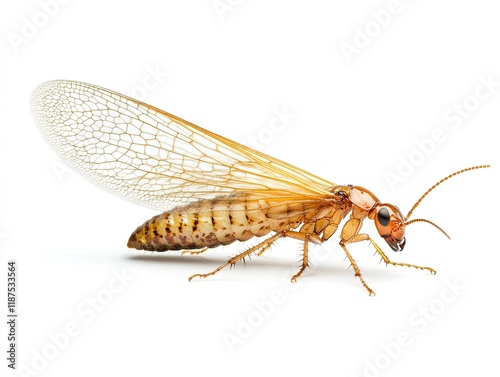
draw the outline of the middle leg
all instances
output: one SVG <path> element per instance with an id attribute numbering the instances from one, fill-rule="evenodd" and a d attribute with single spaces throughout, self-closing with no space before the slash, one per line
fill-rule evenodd
<path id="1" fill-rule="evenodd" d="M 296 274 L 292 276 L 291 281 L 295 283 L 309 265 L 308 252 L 308 245 L 310 241 L 316 244 L 321 244 L 322 241 L 317 235 L 309 233 L 303 233 L 295 231 L 286 231 L 284 234 L 285 236 L 303 241 L 303 251 L 302 262 L 301 266 L 299 270 Z"/>

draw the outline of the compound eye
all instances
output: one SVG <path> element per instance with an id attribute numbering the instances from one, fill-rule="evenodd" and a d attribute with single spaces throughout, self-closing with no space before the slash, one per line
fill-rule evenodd
<path id="1" fill-rule="evenodd" d="M 377 219 L 380 225 L 385 226 L 386 226 L 389 224 L 390 220 L 390 214 L 387 208 L 382 208 L 378 211 L 377 215 Z"/>

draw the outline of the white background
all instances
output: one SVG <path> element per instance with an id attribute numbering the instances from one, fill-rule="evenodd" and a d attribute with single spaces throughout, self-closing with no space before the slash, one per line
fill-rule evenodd
<path id="1" fill-rule="evenodd" d="M 498 340 L 498 195 L 498 126 L 500 119 L 500 35 L 499 10 L 492 1 L 401 1 L 389 18 L 387 1 L 366 1 L 337 5 L 324 1 L 165 1 L 70 1 L 65 4 L 33 0 L 20 2 L 2 2 L 1 133 L 1 199 L 2 300 L 5 304 L 6 259 L 18 260 L 19 325 L 18 364 L 36 376 L 238 375 L 395 376 L 482 375 L 497 369 L 498 350 L 489 344 Z M 431 266 L 439 272 L 435 277 L 421 271 L 383 266 L 368 243 L 349 247 L 377 297 L 369 297 L 349 268 L 335 234 L 324 248 L 313 248 L 310 267 L 295 286 L 288 281 L 297 269 L 301 245 L 287 239 L 262 256 L 203 281 L 187 282 L 190 274 L 208 272 L 245 247 L 236 244 L 191 257 L 172 252 L 158 255 L 126 249 L 129 233 L 155 213 L 106 194 L 67 169 L 40 137 L 29 111 L 28 97 L 36 85 L 46 80 L 64 78 L 94 83 L 129 95 L 137 94 L 152 69 L 162 72 L 144 94 L 145 101 L 244 144 L 255 136 L 262 150 L 340 184 L 352 183 L 370 188 L 381 200 L 398 205 L 406 213 L 423 192 L 444 176 L 466 166 L 491 163 L 492 169 L 471 172 L 445 183 L 425 200 L 413 216 L 433 220 L 451 234 L 451 242 L 429 225 L 417 224 L 407 228 L 407 247 L 395 255 L 378 236 L 371 222 L 363 225 L 393 260 Z M 388 173 L 397 176 L 402 160 L 412 157 L 420 164 L 394 185 L 387 180 Z M 431 137 L 442 128 L 445 141 L 429 147 L 427 156 L 418 151 L 417 142 Z M 269 128 L 275 111 L 284 109 L 296 117 L 280 129 Z M 446 122 L 442 116 L 465 101 L 470 111 L 455 122 Z M 481 99 L 474 99 L 480 78 L 498 83 L 489 89 L 479 89 Z M 0 337 L 4 357 L 8 329 L 3 325 Z M 359 50 L 348 57 L 341 49 L 348 44 Z M 227 11 L 215 9 L 214 4 L 227 4 Z M 1 370 L 8 370 L 3 356 Z M 62 334 L 69 325 L 71 336 Z M 115 275 L 127 276 L 121 283 Z M 97 299 L 95 310 L 88 304 Z M 366 29 L 372 36 L 360 36 Z"/>

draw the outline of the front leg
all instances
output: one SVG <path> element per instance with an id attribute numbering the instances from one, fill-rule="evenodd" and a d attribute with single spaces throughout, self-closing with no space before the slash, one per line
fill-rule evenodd
<path id="1" fill-rule="evenodd" d="M 370 295 L 375 295 L 374 291 L 367 285 L 363 278 L 359 268 L 347 249 L 346 245 L 349 244 L 368 240 L 373 246 L 386 264 L 390 264 L 394 266 L 403 266 L 410 267 L 422 270 L 427 270 L 434 274 L 437 272 L 429 267 L 423 267 L 411 264 L 394 262 L 391 261 L 377 244 L 372 240 L 368 234 L 358 234 L 362 225 L 362 220 L 355 218 L 350 218 L 344 226 L 342 231 L 340 244 L 347 256 L 354 270 L 355 276 L 359 278 L 362 284 L 368 291 Z"/>
<path id="2" fill-rule="evenodd" d="M 371 243 L 386 265 L 401 266 L 414 268 L 422 270 L 428 270 L 432 274 L 436 274 L 435 270 L 429 267 L 424 267 L 416 265 L 396 262 L 392 262 L 377 244 L 372 240 L 368 234 L 358 234 L 353 238 L 352 242 L 366 241 L 367 239 Z"/>

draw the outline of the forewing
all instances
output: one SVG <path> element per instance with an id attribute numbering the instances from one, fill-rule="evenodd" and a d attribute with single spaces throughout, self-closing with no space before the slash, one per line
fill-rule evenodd
<path id="1" fill-rule="evenodd" d="M 81 82 L 58 80 L 44 83 L 35 89 L 31 97 L 32 112 L 43 136 L 56 152 L 70 167 L 101 188 L 134 203 L 160 211 L 199 200 L 246 192 L 260 195 L 264 198 L 281 200 L 289 202 L 315 202 L 318 198 L 328 196 L 327 190 L 334 184 L 293 166 L 201 128 L 152 106 L 109 90 Z"/>

